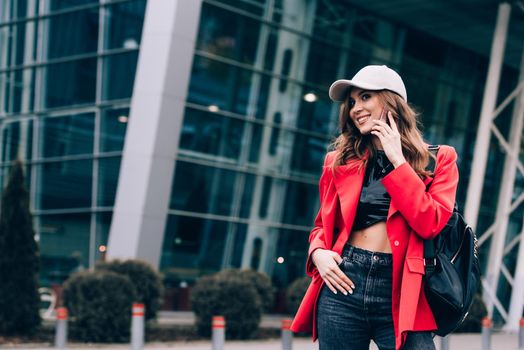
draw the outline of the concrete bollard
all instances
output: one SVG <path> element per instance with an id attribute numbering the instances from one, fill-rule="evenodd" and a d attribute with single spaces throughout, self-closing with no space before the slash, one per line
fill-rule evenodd
<path id="1" fill-rule="evenodd" d="M 55 349 L 65 349 L 66 344 L 67 340 L 67 327 L 68 313 L 67 308 L 63 307 L 56 308 L 56 321 L 55 344 Z"/>
<path id="2" fill-rule="evenodd" d="M 524 350 L 524 318 L 521 318 L 519 324 L 519 334 L 518 349 L 520 350 Z"/>
<path id="3" fill-rule="evenodd" d="M 482 344 L 481 349 L 484 350 L 490 350 L 491 348 L 491 340 L 492 322 L 490 318 L 485 316 L 482 320 Z"/>
<path id="4" fill-rule="evenodd" d="M 292 333 L 290 329 L 292 321 L 291 319 L 283 319 L 281 322 L 282 343 L 282 350 L 292 350 L 292 343 L 293 337 Z"/>
<path id="5" fill-rule="evenodd" d="M 449 340 L 450 335 L 448 335 L 444 337 L 439 338 L 441 339 L 440 349 L 443 350 L 448 350 L 450 349 Z"/>
<path id="6" fill-rule="evenodd" d="M 145 308 L 144 304 L 140 303 L 133 303 L 132 308 L 132 314 L 131 337 L 131 350 L 142 350 L 144 346 L 144 322 Z"/>
<path id="7" fill-rule="evenodd" d="M 223 350 L 225 341 L 225 329 L 226 325 L 225 320 L 223 316 L 212 316 L 212 350 Z"/>

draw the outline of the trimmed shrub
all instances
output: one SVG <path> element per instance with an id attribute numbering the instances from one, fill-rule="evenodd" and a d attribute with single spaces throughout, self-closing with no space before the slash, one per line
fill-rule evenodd
<path id="1" fill-rule="evenodd" d="M 148 320 L 155 318 L 160 306 L 162 290 L 162 284 L 160 275 L 147 261 L 133 259 L 124 261 L 114 260 L 107 262 L 99 262 L 94 269 L 102 271 L 111 271 L 128 277 L 134 286 L 136 298 L 134 301 L 144 303 L 145 307 L 145 318 Z"/>
<path id="2" fill-rule="evenodd" d="M 226 337 L 229 339 L 249 339 L 254 335 L 258 328 L 260 322 L 262 311 L 262 306 L 261 299 L 256 289 L 250 281 L 241 278 L 233 272 L 232 272 L 201 277 L 194 286 L 191 298 L 192 307 L 196 317 L 196 324 L 198 333 L 203 336 L 209 337 L 211 332 L 211 320 L 213 316 L 219 315 L 224 316 L 226 323 Z"/>
<path id="3" fill-rule="evenodd" d="M 462 333 L 481 332 L 481 324 L 482 318 L 487 315 L 487 309 L 483 301 L 481 294 L 477 293 L 474 298 L 473 303 L 469 311 L 468 315 L 462 324 L 455 332 L 458 333 Z"/>
<path id="4" fill-rule="evenodd" d="M 29 207 L 29 196 L 23 172 L 23 166 L 20 161 L 16 161 L 10 170 L 8 182 L 2 194 L 0 218 L 0 334 L 7 335 L 25 335 L 34 333 L 41 322 L 39 311 L 40 298 L 38 291 L 38 275 L 39 265 L 38 248 L 34 236 L 32 217 Z"/>
<path id="5" fill-rule="evenodd" d="M 85 342 L 125 342 L 129 341 L 132 302 L 136 301 L 135 290 L 128 277 L 109 271 L 83 271 L 73 274 L 64 284 L 63 297 L 65 305 L 69 311 L 71 318 L 71 333 L 72 337 Z"/>
<path id="6" fill-rule="evenodd" d="M 231 278 L 237 277 L 246 281 L 250 282 L 255 288 L 261 299 L 262 307 L 264 312 L 270 311 L 273 306 L 274 302 L 274 296 L 275 290 L 273 286 L 270 278 L 264 273 L 259 272 L 255 270 L 249 269 L 229 269 L 218 272 L 219 275 L 229 276 Z"/>
<path id="7" fill-rule="evenodd" d="M 311 282 L 311 278 L 306 276 L 301 278 L 295 279 L 289 286 L 286 293 L 286 306 L 288 313 L 294 315 L 298 309 L 303 298 Z"/>

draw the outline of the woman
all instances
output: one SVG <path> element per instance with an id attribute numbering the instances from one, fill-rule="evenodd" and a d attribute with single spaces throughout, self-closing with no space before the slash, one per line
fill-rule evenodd
<path id="1" fill-rule="evenodd" d="M 298 332 L 312 331 L 314 341 L 318 336 L 320 350 L 368 349 L 371 339 L 382 349 L 435 349 L 431 333 L 436 325 L 422 286 L 424 273 L 423 240 L 435 237 L 442 229 L 452 214 L 458 181 L 457 154 L 451 146 L 440 146 L 437 156 L 434 174 L 426 170 L 432 156 L 417 127 L 416 114 L 407 103 L 406 89 L 400 76 L 388 67 L 371 65 L 363 68 L 350 80 L 337 80 L 330 88 L 329 95 L 333 101 L 342 102 L 339 119 L 340 135 L 334 143 L 334 151 L 327 153 L 319 185 L 321 206 L 309 238 L 310 244 L 306 270 L 313 280 L 296 314 L 291 330 Z"/>

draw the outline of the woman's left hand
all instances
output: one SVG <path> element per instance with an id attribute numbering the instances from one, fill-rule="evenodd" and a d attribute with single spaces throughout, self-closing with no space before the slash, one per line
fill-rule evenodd
<path id="1" fill-rule="evenodd" d="M 385 154 L 395 168 L 406 162 L 406 161 L 403 155 L 402 150 L 400 134 L 391 112 L 389 110 L 387 113 L 387 118 L 389 122 L 389 126 L 385 121 L 376 119 L 373 120 L 374 126 L 372 127 L 371 134 L 378 137 L 382 145 Z"/>

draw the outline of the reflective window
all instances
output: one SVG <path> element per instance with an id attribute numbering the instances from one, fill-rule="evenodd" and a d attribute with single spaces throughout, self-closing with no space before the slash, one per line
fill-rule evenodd
<path id="1" fill-rule="evenodd" d="M 4 163 L 12 161 L 20 157 L 23 159 L 30 160 L 32 156 L 33 119 L 26 119 L 25 120 L 13 122 L 9 122 L 2 124 L 2 149 L 1 162 Z"/>
<path id="2" fill-rule="evenodd" d="M 180 141 L 180 148 L 230 158 L 239 159 L 244 130 L 246 122 L 236 119 L 225 117 L 213 112 L 204 111 L 190 108 L 186 108 Z"/>
<path id="3" fill-rule="evenodd" d="M 234 191 L 234 186 L 237 174 L 236 172 L 199 165 L 181 161 L 176 162 L 176 173 L 174 179 L 170 204 L 170 208 L 180 210 L 223 215 L 228 215 L 231 213 Z"/>
<path id="4" fill-rule="evenodd" d="M 55 11 L 67 9 L 91 4 L 95 4 L 99 2 L 101 0 L 50 0 L 50 7 L 51 11 Z"/>
<path id="5" fill-rule="evenodd" d="M 106 31 L 107 33 L 106 48 L 110 49 L 119 48 L 138 48 L 140 42 L 144 18 L 146 4 L 145 0 L 134 1 L 112 4 L 111 4 L 106 7 L 107 25 Z"/>
<path id="6" fill-rule="evenodd" d="M 91 208 L 92 186 L 92 160 L 72 160 L 70 161 L 65 161 L 44 163 L 39 166 L 38 173 L 37 198 L 37 209 L 54 209 Z"/>
<path id="7" fill-rule="evenodd" d="M 244 16 L 240 16 L 220 8 L 209 5 L 204 3 L 202 8 L 201 17 L 206 19 L 200 22 L 200 30 L 195 49 L 204 51 L 211 54 L 236 60 L 237 61 L 251 64 L 255 64 L 255 57 L 257 48 L 260 44 L 258 38 L 261 25 L 259 21 Z M 237 2 L 236 6 L 240 5 Z"/>
<path id="8" fill-rule="evenodd" d="M 101 260 L 105 260 L 105 256 L 107 251 L 107 246 L 110 228 L 112 216 L 112 212 L 100 212 L 95 214 L 96 216 L 96 230 L 95 245 L 96 249 L 95 254 L 95 261 Z"/>
<path id="9" fill-rule="evenodd" d="M 308 241 L 309 231 L 288 230 L 280 229 L 275 237 L 278 237 L 278 241 L 275 245 L 276 249 L 273 262 L 273 266 L 272 281 L 275 287 L 280 288 L 285 288 L 296 279 L 304 276 L 305 266 L 309 242 Z"/>
<path id="10" fill-rule="evenodd" d="M 318 185 L 307 184 L 293 181 L 287 181 L 285 189 L 280 190 L 284 193 L 280 195 L 284 204 L 282 209 L 283 211 L 283 215 L 280 221 L 287 224 L 300 225 L 307 227 L 311 226 L 316 215 L 316 211 L 318 207 Z"/>
<path id="11" fill-rule="evenodd" d="M 85 10 L 66 13 L 52 16 L 44 22 L 49 28 L 49 36 L 45 43 L 47 46 L 47 55 L 49 59 L 88 53 L 95 53 L 97 50 L 99 23 L 99 8 L 96 7 Z"/>
<path id="12" fill-rule="evenodd" d="M 129 108 L 122 108 L 120 109 L 104 110 L 101 119 L 100 142 L 100 152 L 121 151 L 123 148 L 127 124 L 129 117 Z"/>
<path id="13" fill-rule="evenodd" d="M 45 107 L 51 108 L 65 106 L 69 106 L 77 104 L 94 103 L 95 99 L 96 85 L 96 70 L 97 65 L 96 58 L 84 59 L 53 64 L 44 68 L 45 76 Z"/>
<path id="14" fill-rule="evenodd" d="M 161 268 L 166 269 L 172 273 L 177 270 L 184 273 L 193 279 L 201 275 L 201 271 L 207 271 L 211 272 L 221 269 L 225 243 L 229 225 L 228 222 L 191 217 L 173 215 L 169 215 L 168 218 L 164 237 L 163 252 L 161 262 Z"/>
<path id="15" fill-rule="evenodd" d="M 116 193 L 119 176 L 121 157 L 111 157 L 107 158 L 100 158 L 99 161 L 98 192 L 98 206 L 113 206 L 114 204 Z"/>
<path id="16" fill-rule="evenodd" d="M 102 92 L 103 90 L 103 99 L 108 100 L 130 98 L 132 94 L 133 87 L 138 56 L 138 51 L 134 51 L 115 55 L 111 55 L 104 58 L 103 81 Z"/>
<path id="17" fill-rule="evenodd" d="M 35 69 L 17 69 L 0 75 L 0 110 L 11 113 L 26 112 L 33 110 L 34 105 L 35 85 L 34 87 L 35 75 Z"/>
<path id="18" fill-rule="evenodd" d="M 40 272 L 41 285 L 48 286 L 54 284 L 61 284 L 68 278 L 71 273 L 89 268 L 89 248 L 90 220 L 91 214 L 87 213 L 81 213 L 79 214 L 70 214 L 40 215 L 39 220 L 40 224 L 37 230 L 40 236 L 39 242 L 41 263 Z"/>
<path id="19" fill-rule="evenodd" d="M 55 157 L 82 154 L 89 154 L 93 153 L 94 121 L 94 114 L 90 113 L 60 117 L 51 117 L 40 119 L 41 140 L 42 138 L 41 156 L 45 158 L 50 157 Z"/>

